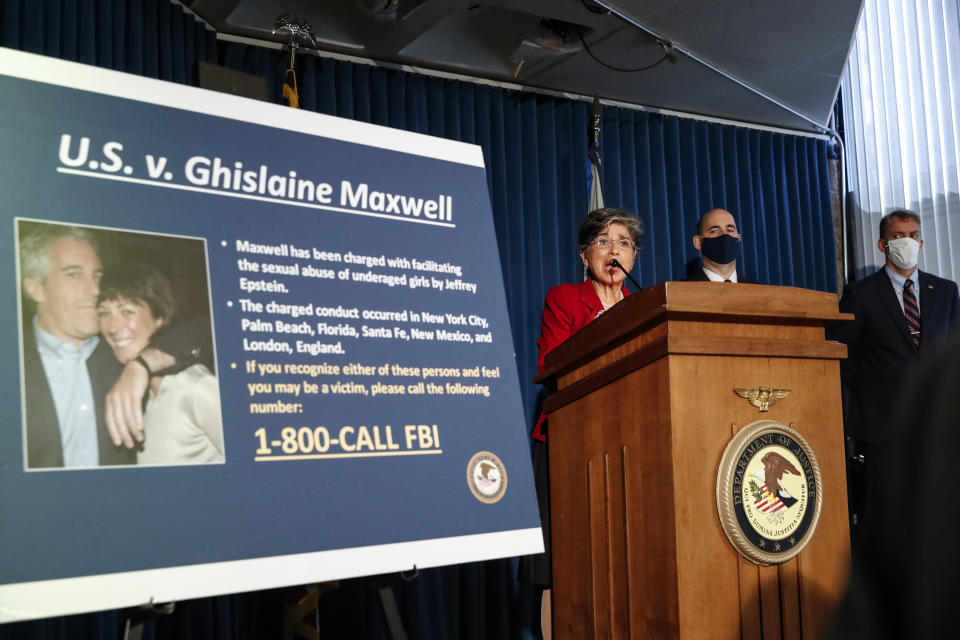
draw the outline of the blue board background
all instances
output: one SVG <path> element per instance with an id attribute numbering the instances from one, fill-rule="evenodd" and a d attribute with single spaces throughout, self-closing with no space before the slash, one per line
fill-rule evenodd
<path id="1" fill-rule="evenodd" d="M 256 124 L 0 76 L 2 147 L 0 151 L 0 182 L 6 231 L 0 234 L 0 248 L 6 257 L 0 273 L 0 348 L 9 355 L 0 401 L 6 409 L 6 428 L 0 431 L 0 493 L 4 515 L 0 537 L 0 577 L 6 583 L 289 554 L 538 527 L 511 337 L 483 168 Z M 120 468 L 43 472 L 23 472 L 19 371 L 13 364 L 19 347 L 13 217 L 17 216 L 145 232 L 206 237 L 227 464 L 189 467 Z M 56 173 L 58 147 L 62 133 L 92 138 L 94 147 L 110 139 L 123 142 L 125 161 L 141 161 L 144 153 L 166 156 L 182 184 L 183 161 L 195 154 L 242 162 L 249 170 L 266 163 L 274 174 L 296 169 L 298 175 L 338 185 L 341 179 L 369 183 L 371 188 L 432 198 L 441 192 L 454 196 L 454 229 Z M 242 352 L 239 307 L 225 304 L 242 297 L 263 301 L 396 310 L 408 309 L 485 315 L 494 337 L 493 345 L 356 340 L 346 356 L 274 356 Z M 407 396 L 378 399 L 322 396 L 309 398 L 302 416 L 256 416 L 249 414 L 246 383 L 257 380 L 226 365 L 253 357 L 261 361 L 395 363 L 416 366 L 500 366 L 502 378 L 477 381 L 491 386 L 491 397 Z M 240 292 L 234 239 L 371 255 L 403 256 L 464 265 L 463 279 L 479 283 L 476 295 L 332 281 L 276 278 L 291 286 L 291 295 Z M 443 455 L 256 463 L 254 431 L 262 425 L 276 433 L 280 426 L 396 425 L 410 423 L 438 424 Z M 482 449 L 498 454 L 509 474 L 508 491 L 492 506 L 474 499 L 464 478 L 468 459 Z M 147 177 L 137 164 L 134 177 Z M 212 111 L 218 96 L 209 93 Z"/>

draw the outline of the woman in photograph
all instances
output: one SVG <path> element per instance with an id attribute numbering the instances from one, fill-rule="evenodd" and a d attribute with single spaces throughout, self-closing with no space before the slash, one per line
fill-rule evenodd
<path id="1" fill-rule="evenodd" d="M 151 372 L 146 405 L 143 419 L 144 442 L 137 455 L 137 465 L 165 465 L 222 462 L 224 458 L 219 389 L 217 379 L 204 364 L 195 364 L 175 373 Z M 119 362 L 124 364 L 133 360 L 149 345 L 154 334 L 169 328 L 174 317 L 175 304 L 172 288 L 168 280 L 154 268 L 144 264 L 128 263 L 105 270 L 99 286 L 98 313 L 101 333 Z"/>

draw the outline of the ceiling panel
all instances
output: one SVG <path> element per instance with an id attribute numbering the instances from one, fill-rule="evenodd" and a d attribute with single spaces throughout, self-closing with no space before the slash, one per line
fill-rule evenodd
<path id="1" fill-rule="evenodd" d="M 286 0 L 282 5 L 268 0 L 195 0 L 187 5 L 220 33 L 270 40 L 273 21 L 279 13 L 301 15 L 314 27 L 319 49 L 385 62 L 411 65 L 551 90 L 588 95 L 598 94 L 604 99 L 808 131 L 822 131 L 829 117 L 863 0 L 810 0 L 800 3 L 781 0 L 618 0 L 613 2 L 584 0 L 400 0 L 391 8 L 389 0 Z M 591 58 L 580 44 L 581 35 L 598 58 L 614 66 L 635 67 L 657 62 L 665 53 L 657 38 L 674 43 L 677 61 L 666 61 L 647 71 L 624 73 L 610 70 Z"/>

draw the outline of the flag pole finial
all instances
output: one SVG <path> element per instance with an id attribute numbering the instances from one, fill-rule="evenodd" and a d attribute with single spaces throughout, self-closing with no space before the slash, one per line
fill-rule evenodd
<path id="1" fill-rule="evenodd" d="M 272 32 L 273 36 L 280 36 L 286 38 L 290 53 L 290 65 L 285 74 L 285 82 L 283 86 L 283 98 L 287 100 L 289 105 L 294 108 L 299 108 L 299 96 L 296 78 L 295 67 L 296 52 L 299 47 L 308 45 L 316 49 L 315 31 L 312 25 L 304 19 L 302 15 L 297 15 L 295 19 L 288 14 L 281 14 L 275 18 Z"/>

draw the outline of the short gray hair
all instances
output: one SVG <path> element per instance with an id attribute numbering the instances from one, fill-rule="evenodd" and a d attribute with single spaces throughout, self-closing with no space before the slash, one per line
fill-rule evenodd
<path id="1" fill-rule="evenodd" d="M 916 222 L 919 228 L 921 225 L 921 219 L 919 215 L 912 211 L 904 209 L 897 209 L 882 217 L 879 223 L 879 228 L 880 238 L 883 239 L 890 222 L 894 218 L 902 220 L 912 220 Z"/>
<path id="2" fill-rule="evenodd" d="M 638 253 L 641 240 L 644 234 L 644 224 L 638 217 L 626 211 L 614 208 L 601 208 L 590 212 L 581 224 L 578 235 L 579 251 L 585 253 L 592 242 L 612 224 L 617 223 L 624 225 L 627 229 L 634 245 L 634 257 Z"/>
<path id="3" fill-rule="evenodd" d="M 19 244 L 20 274 L 22 279 L 31 278 L 45 284 L 47 272 L 50 262 L 49 249 L 51 245 L 59 239 L 65 237 L 81 242 L 87 242 L 96 250 L 98 249 L 95 237 L 88 230 L 78 227 L 58 224 L 38 223 L 27 223 L 21 222 Z M 32 228 L 23 233 L 24 225 L 28 225 Z"/>

